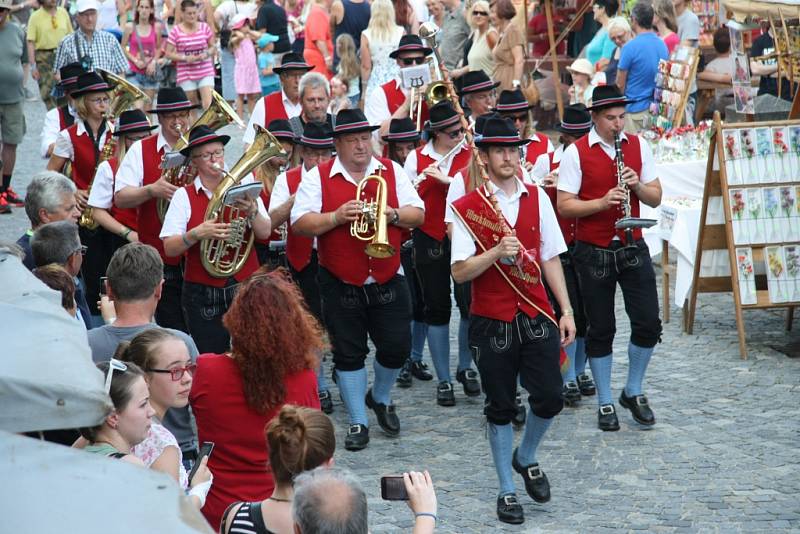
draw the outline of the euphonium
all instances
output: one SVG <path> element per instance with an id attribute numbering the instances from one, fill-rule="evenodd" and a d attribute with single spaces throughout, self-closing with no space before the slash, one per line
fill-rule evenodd
<path id="1" fill-rule="evenodd" d="M 242 214 L 238 208 L 223 203 L 227 190 L 236 185 L 256 168 L 271 158 L 282 155 L 286 156 L 281 144 L 272 134 L 256 124 L 256 135 L 253 143 L 232 168 L 229 172 L 224 172 L 225 176 L 223 180 L 215 190 L 205 213 L 205 220 L 230 223 L 230 233 L 227 239 L 209 239 L 201 241 L 201 261 L 203 266 L 212 277 L 226 278 L 234 275 L 243 267 L 253 247 L 254 235 L 250 229 L 247 216 Z"/>
<path id="2" fill-rule="evenodd" d="M 615 228 L 625 230 L 625 237 L 626 245 L 634 245 L 633 228 L 648 228 L 653 226 L 658 222 L 654 219 L 647 219 L 632 216 L 630 197 L 630 191 L 622 176 L 624 168 L 623 154 L 621 148 L 621 142 L 619 133 L 615 131 L 614 136 L 615 160 L 615 169 L 619 187 L 625 190 L 626 195 L 620 206 L 623 217 L 615 222 Z"/>
<path id="3" fill-rule="evenodd" d="M 373 180 L 378 184 L 375 196 L 372 200 L 362 202 L 361 213 L 358 218 L 351 223 L 350 234 L 361 241 L 369 241 L 365 248 L 365 253 L 369 256 L 375 258 L 387 258 L 394 255 L 395 249 L 388 241 L 388 227 L 386 219 L 387 197 L 387 185 L 385 179 L 380 174 L 367 176 L 361 180 L 356 191 L 356 200 L 360 199 L 364 188 Z"/>
<path id="4" fill-rule="evenodd" d="M 188 145 L 188 132 L 200 125 L 206 125 L 215 130 L 232 123 L 244 128 L 245 124 L 230 105 L 217 93 L 212 92 L 212 103 L 192 125 L 187 132 L 181 132 L 181 136 L 172 148 L 170 153 L 178 153 Z M 162 158 L 162 177 L 168 182 L 178 187 L 185 186 L 194 179 L 195 173 L 190 169 L 186 168 L 189 163 L 165 169 Z M 169 205 L 169 200 L 160 197 L 157 201 L 157 212 L 162 223 Z"/>

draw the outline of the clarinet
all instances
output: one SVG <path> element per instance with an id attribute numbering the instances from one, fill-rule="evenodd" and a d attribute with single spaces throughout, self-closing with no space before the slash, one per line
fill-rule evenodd
<path id="1" fill-rule="evenodd" d="M 624 189 L 626 195 L 620 206 L 620 211 L 622 212 L 623 220 L 631 219 L 630 190 L 622 177 L 624 166 L 623 153 L 622 153 L 620 136 L 617 131 L 614 135 L 615 161 L 616 169 L 616 175 L 618 182 L 618 186 Z M 634 242 L 633 229 L 629 226 L 625 228 L 625 240 L 627 246 Z"/>

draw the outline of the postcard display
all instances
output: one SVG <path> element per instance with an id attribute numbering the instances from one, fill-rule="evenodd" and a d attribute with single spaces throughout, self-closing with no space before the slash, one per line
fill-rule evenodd
<path id="1" fill-rule="evenodd" d="M 695 78 L 699 57 L 699 49 L 686 46 L 677 46 L 668 60 L 660 60 L 656 77 L 656 87 L 654 93 L 654 100 L 650 105 L 650 119 L 649 125 L 667 130 L 680 127 L 684 119 L 685 111 L 692 84 L 691 80 Z"/>
<path id="2" fill-rule="evenodd" d="M 800 120 L 722 124 L 716 112 L 709 155 L 693 281 L 687 320 L 687 332 L 691 333 L 698 292 L 733 292 L 741 356 L 746 359 L 745 335 L 742 310 L 776 308 L 792 308 L 800 303 Z M 699 276 L 702 251 L 728 249 L 732 277 L 703 278 Z M 707 224 L 709 198 L 722 197 L 725 225 Z"/>

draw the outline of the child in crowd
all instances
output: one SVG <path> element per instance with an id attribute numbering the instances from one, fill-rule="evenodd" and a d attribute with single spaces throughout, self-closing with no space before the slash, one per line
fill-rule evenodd
<path id="1" fill-rule="evenodd" d="M 574 61 L 567 69 L 571 75 L 573 83 L 569 89 L 570 105 L 575 104 L 582 104 L 588 107 L 591 105 L 592 94 L 594 87 L 592 84 L 592 77 L 594 74 L 594 70 L 591 64 L 587 59 L 579 58 Z"/>
<path id="2" fill-rule="evenodd" d="M 354 106 L 348 96 L 349 90 L 347 81 L 343 79 L 340 75 L 336 75 L 330 80 L 331 90 L 331 101 L 329 107 L 329 113 L 332 115 L 336 115 L 341 109 L 351 109 L 358 106 L 357 100 Z"/>
<path id="3" fill-rule="evenodd" d="M 272 51 L 274 48 L 274 43 L 278 41 L 278 37 L 269 33 L 265 33 L 259 39 L 257 44 L 260 51 L 258 55 L 258 68 L 262 95 L 264 96 L 280 90 L 280 83 L 279 76 L 272 71 L 275 66 L 275 57 Z"/>
<path id="4" fill-rule="evenodd" d="M 353 108 L 358 106 L 360 95 L 360 63 L 357 57 L 355 43 L 351 35 L 343 32 L 336 40 L 336 53 L 339 59 L 339 63 L 337 69 L 337 75 L 345 84 L 348 88 L 347 95 Z"/>
<path id="5" fill-rule="evenodd" d="M 261 88 L 255 52 L 254 40 L 259 38 L 258 32 L 254 31 L 247 16 L 240 14 L 235 17 L 231 29 L 232 30 L 229 45 L 234 54 L 235 62 L 235 74 L 234 78 L 237 95 L 237 110 L 240 115 L 244 115 L 244 101 L 246 97 L 249 114 L 251 115 L 256 102 L 261 95 Z"/>

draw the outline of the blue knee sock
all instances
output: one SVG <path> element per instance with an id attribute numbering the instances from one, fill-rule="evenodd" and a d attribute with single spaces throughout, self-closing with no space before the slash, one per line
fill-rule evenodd
<path id="1" fill-rule="evenodd" d="M 576 348 L 576 341 L 565 347 L 567 359 L 567 364 L 562 376 L 564 382 L 575 382 L 576 380 L 575 358 Z"/>
<path id="2" fill-rule="evenodd" d="M 368 427 L 368 420 L 365 403 L 365 398 L 367 390 L 367 372 L 366 368 L 362 368 L 354 371 L 347 371 L 337 370 L 337 376 L 338 386 L 349 414 L 350 424 L 361 424 Z"/>
<path id="3" fill-rule="evenodd" d="M 469 337 L 468 333 L 469 329 L 469 319 L 461 318 L 459 322 L 458 339 L 458 365 L 457 370 L 459 371 L 471 368 L 472 360 L 472 354 L 469 345 Z"/>
<path id="4" fill-rule="evenodd" d="M 503 425 L 496 425 L 492 423 L 488 423 L 489 439 L 493 459 L 499 482 L 499 496 L 515 493 L 515 486 L 513 480 L 512 464 L 513 442 L 513 429 L 510 423 Z"/>
<path id="5" fill-rule="evenodd" d="M 322 355 L 320 355 L 320 361 L 317 369 L 318 391 L 328 391 L 328 386 L 325 375 L 325 371 L 324 364 L 322 360 Z"/>
<path id="6" fill-rule="evenodd" d="M 577 337 L 574 343 L 575 347 L 575 359 L 574 368 L 576 375 L 584 373 L 586 368 L 586 361 L 587 359 L 585 351 L 585 337 Z"/>
<path id="7" fill-rule="evenodd" d="M 392 369 L 382 366 L 376 359 L 373 364 L 374 374 L 374 380 L 372 390 L 372 397 L 376 402 L 388 405 L 391 403 L 391 390 L 396 381 L 401 369 Z"/>
<path id="8" fill-rule="evenodd" d="M 412 321 L 412 340 L 411 361 L 418 362 L 422 361 L 428 326 L 426 323 L 422 322 Z"/>
<path id="9" fill-rule="evenodd" d="M 517 460 L 522 466 L 527 466 L 538 462 L 536 455 L 538 447 L 547 431 L 551 425 L 554 418 L 545 419 L 535 415 L 531 410 L 527 418 L 522 440 L 518 449 Z"/>
<path id="10" fill-rule="evenodd" d="M 427 330 L 427 339 L 432 361 L 439 381 L 444 381 L 451 382 L 450 367 L 450 353 L 449 330 L 449 325 L 428 325 Z"/>
<path id="11" fill-rule="evenodd" d="M 634 396 L 642 394 L 642 384 L 644 376 L 653 352 L 653 347 L 647 348 L 641 347 L 629 342 L 628 350 L 629 362 L 627 382 L 625 388 L 625 392 L 628 397 Z"/>
<path id="12" fill-rule="evenodd" d="M 599 406 L 607 405 L 613 403 L 611 391 L 612 354 L 601 357 L 593 357 L 589 359 L 589 362 L 597 389 L 598 401 Z"/>

